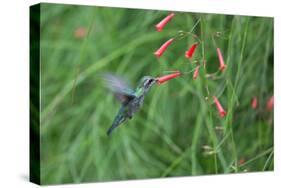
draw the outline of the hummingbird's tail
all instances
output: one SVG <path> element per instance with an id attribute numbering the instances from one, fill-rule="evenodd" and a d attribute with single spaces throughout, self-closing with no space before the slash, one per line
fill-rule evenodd
<path id="1" fill-rule="evenodd" d="M 120 115 L 118 115 L 115 119 L 111 127 L 108 129 L 107 134 L 109 136 L 110 136 L 113 130 L 126 120 L 126 118 L 124 116 Z"/>

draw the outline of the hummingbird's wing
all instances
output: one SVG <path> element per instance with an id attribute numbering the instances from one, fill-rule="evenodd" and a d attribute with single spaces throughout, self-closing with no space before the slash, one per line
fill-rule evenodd
<path id="1" fill-rule="evenodd" d="M 107 88 L 113 92 L 116 97 L 121 103 L 125 103 L 131 100 L 136 97 L 134 93 L 136 92 L 129 86 L 129 85 L 125 80 L 118 76 L 108 73 L 106 74 L 104 74 L 104 79 L 106 83 Z"/>

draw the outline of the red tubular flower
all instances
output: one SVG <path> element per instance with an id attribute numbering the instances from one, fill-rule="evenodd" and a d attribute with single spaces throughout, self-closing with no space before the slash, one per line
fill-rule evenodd
<path id="1" fill-rule="evenodd" d="M 199 75 L 199 71 L 200 65 L 198 65 L 195 70 L 193 76 L 194 81 L 198 76 Z"/>
<path id="2" fill-rule="evenodd" d="M 220 64 L 219 70 L 221 71 L 225 71 L 223 70 L 227 67 L 226 66 L 224 62 L 224 60 L 222 54 L 219 47 L 218 49 L 217 47 L 217 52 Z"/>
<path id="3" fill-rule="evenodd" d="M 157 31 L 160 32 L 161 32 L 167 23 L 173 18 L 175 14 L 173 13 L 171 13 L 167 16 L 156 25 L 155 26 Z"/>
<path id="4" fill-rule="evenodd" d="M 73 33 L 75 38 L 80 39 L 84 38 L 87 34 L 87 29 L 83 27 L 79 27 L 73 32 L 75 33 Z"/>
<path id="5" fill-rule="evenodd" d="M 266 106 L 268 111 L 271 111 L 274 105 L 274 96 L 273 96 L 269 99 L 268 100 Z"/>
<path id="6" fill-rule="evenodd" d="M 219 112 L 220 117 L 224 118 L 223 117 L 227 114 L 226 112 L 221 105 L 217 98 L 218 97 L 213 96 L 213 99 L 216 105 L 217 109 Z"/>
<path id="7" fill-rule="evenodd" d="M 174 73 L 166 75 L 156 78 L 158 84 L 161 84 L 169 80 L 177 77 L 181 75 L 182 74 L 178 71 L 175 73 Z"/>
<path id="8" fill-rule="evenodd" d="M 195 50 L 198 45 L 198 43 L 196 43 L 192 45 L 185 53 L 185 57 L 191 59 Z"/>
<path id="9" fill-rule="evenodd" d="M 238 163 L 239 165 L 243 165 L 245 163 L 245 159 L 243 158 L 241 158 Z"/>
<path id="10" fill-rule="evenodd" d="M 160 58 L 162 55 L 171 44 L 174 40 L 174 38 L 172 38 L 170 39 L 163 44 L 155 53 L 154 51 L 154 55 L 158 58 Z"/>
<path id="11" fill-rule="evenodd" d="M 254 111 L 257 107 L 257 101 L 258 103 L 257 98 L 255 95 L 252 100 L 252 104 L 251 105 L 253 110 L 254 108 Z"/>

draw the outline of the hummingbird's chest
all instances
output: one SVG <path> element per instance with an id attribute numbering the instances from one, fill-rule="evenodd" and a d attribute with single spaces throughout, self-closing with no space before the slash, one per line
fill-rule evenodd
<path id="1" fill-rule="evenodd" d="M 145 96 L 140 96 L 135 98 L 128 104 L 128 108 L 131 115 L 139 110 L 143 103 L 144 97 Z"/>

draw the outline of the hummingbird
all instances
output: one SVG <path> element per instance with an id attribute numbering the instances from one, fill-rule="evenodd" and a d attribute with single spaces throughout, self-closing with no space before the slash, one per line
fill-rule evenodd
<path id="1" fill-rule="evenodd" d="M 112 131 L 127 120 L 132 118 L 135 113 L 142 107 L 144 99 L 148 92 L 155 83 L 156 83 L 157 79 L 153 77 L 149 76 L 144 76 L 139 82 L 136 88 L 137 89 L 132 89 L 129 84 L 120 77 L 109 73 L 104 75 L 104 79 L 107 83 L 107 87 L 112 91 L 117 99 L 121 102 L 121 106 L 110 128 L 108 129 L 107 134 L 109 136 L 111 135 Z"/>

